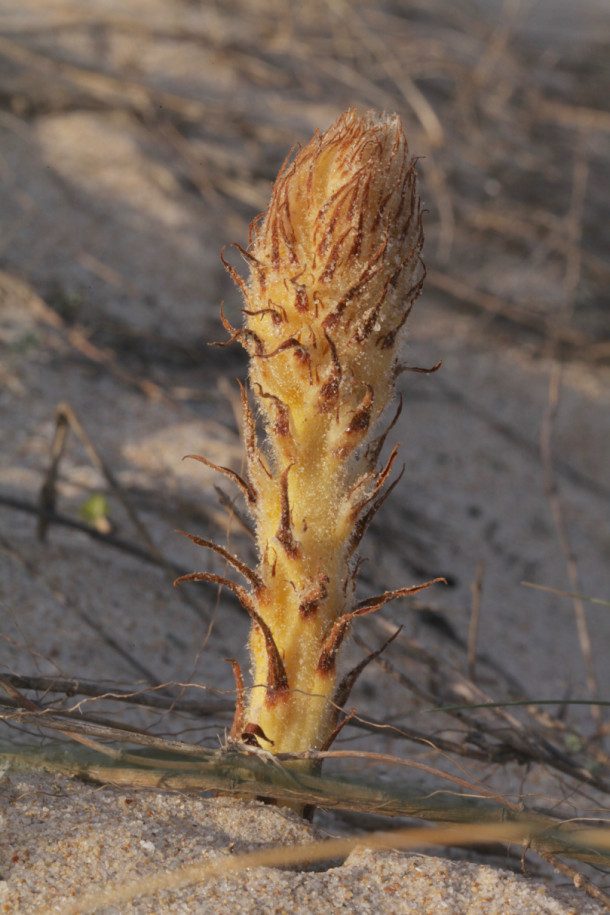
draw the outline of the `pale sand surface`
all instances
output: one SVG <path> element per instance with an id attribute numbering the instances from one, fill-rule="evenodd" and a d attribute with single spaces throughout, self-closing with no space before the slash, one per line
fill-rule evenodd
<path id="1" fill-rule="evenodd" d="M 78 898 L 84 889 L 101 893 L 110 885 L 123 885 L 125 893 L 131 880 L 149 875 L 151 880 L 193 864 L 280 844 L 305 844 L 323 835 L 287 811 L 232 799 L 209 800 L 144 791 L 128 792 L 94 787 L 65 779 L 9 774 L 0 785 L 3 808 L 2 838 L 0 849 L 0 911 L 28 915 L 64 915 L 78 910 Z M 296 912 L 309 915 L 325 912 L 380 913 L 400 915 L 599 915 L 606 909 L 571 891 L 553 889 L 546 883 L 483 865 L 449 861 L 433 856 L 355 849 L 343 863 L 304 871 L 253 867 L 244 872 L 101 906 L 97 915 L 226 915 L 277 915 Z"/>

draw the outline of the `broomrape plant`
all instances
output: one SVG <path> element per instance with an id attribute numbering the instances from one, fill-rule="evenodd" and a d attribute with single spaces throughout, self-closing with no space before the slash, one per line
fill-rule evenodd
<path id="1" fill-rule="evenodd" d="M 252 685 L 246 692 L 239 664 L 233 660 L 238 699 L 231 737 L 283 753 L 328 748 L 339 729 L 339 714 L 358 675 L 377 652 L 338 680 L 336 659 L 355 618 L 376 611 L 389 601 L 421 590 L 433 582 L 394 590 L 357 602 L 354 595 L 359 563 L 356 553 L 368 525 L 401 477 L 387 484 L 397 456 L 397 445 L 383 466 L 377 464 L 387 435 L 399 416 L 400 404 L 387 428 L 379 432 L 380 419 L 394 397 L 397 375 L 404 369 L 397 360 L 405 323 L 421 290 L 425 271 L 421 258 L 423 234 L 415 168 L 399 117 L 347 111 L 325 133 L 317 133 L 279 172 L 267 212 L 251 222 L 248 251 L 237 246 L 251 268 L 246 281 L 222 258 L 244 298 L 245 325 L 236 330 L 220 312 L 231 341 L 239 340 L 250 356 L 249 387 L 266 436 L 259 447 L 254 413 L 247 390 L 241 388 L 247 467 L 246 479 L 197 455 L 189 456 L 230 477 L 240 487 L 255 523 L 259 562 L 255 570 L 215 543 L 187 534 L 193 542 L 216 552 L 243 577 L 245 585 L 210 572 L 196 572 L 176 580 L 217 582 L 234 592 L 251 618 Z"/>

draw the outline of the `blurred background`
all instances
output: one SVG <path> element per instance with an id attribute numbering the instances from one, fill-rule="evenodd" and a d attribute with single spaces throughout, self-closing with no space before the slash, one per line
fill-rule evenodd
<path id="1" fill-rule="evenodd" d="M 411 365 L 444 364 L 437 375 L 401 375 L 405 407 L 395 431 L 407 472 L 363 544 L 363 595 L 444 574 L 449 585 L 360 622 L 350 650 L 353 662 L 404 622 L 406 630 L 387 651 L 385 666 L 371 665 L 351 698 L 361 713 L 464 743 L 460 723 L 425 717 L 429 706 L 485 697 L 585 698 L 608 695 L 608 608 L 525 587 L 523 581 L 599 599 L 610 600 L 610 181 L 610 6 L 606 3 L 530 0 L 398 0 L 394 2 L 254 0 L 75 0 L 0 2 L 0 665 L 16 675 L 75 676 L 115 684 L 183 682 L 232 691 L 229 655 L 245 659 L 248 624 L 230 597 L 204 585 L 173 592 L 170 573 L 220 567 L 173 532 L 176 527 L 217 539 L 252 560 L 247 518 L 227 483 L 181 457 L 192 451 L 239 470 L 242 460 L 235 379 L 248 371 L 241 347 L 210 348 L 225 337 L 218 306 L 238 325 L 240 297 L 220 263 L 219 250 L 235 241 L 246 246 L 248 222 L 267 205 L 272 182 L 288 151 L 351 107 L 399 112 L 417 165 L 425 214 L 427 283 L 410 322 L 406 357 Z M 161 714 L 151 726 L 211 742 L 230 721 L 231 694 L 218 701 L 212 723 Z M 566 712 L 602 745 L 607 733 L 602 712 Z M 57 406 L 65 401 L 68 439 L 51 454 Z M 494 740 L 508 739 L 492 718 Z M 227 255 L 242 270 L 238 253 Z"/>
<path id="2" fill-rule="evenodd" d="M 467 303 L 508 334 L 520 334 L 530 348 L 554 334 L 565 350 L 581 349 L 591 359 L 609 355 L 601 335 L 607 334 L 608 244 L 608 111 L 610 10 L 606 3 L 533 2 L 410 2 L 378 3 L 259 0 L 252 2 L 30 2 L 0 4 L 2 130 L 2 257 L 7 268 L 14 266 L 71 318 L 88 325 L 111 312 L 116 330 L 142 325 L 176 342 L 198 342 L 208 314 L 231 289 L 217 256 L 220 245 L 245 238 L 247 222 L 266 207 L 271 182 L 290 147 L 328 125 L 347 106 L 397 111 L 403 120 L 413 153 L 420 158 L 422 193 L 428 210 L 426 259 L 431 274 L 427 289 L 452 309 Z"/>

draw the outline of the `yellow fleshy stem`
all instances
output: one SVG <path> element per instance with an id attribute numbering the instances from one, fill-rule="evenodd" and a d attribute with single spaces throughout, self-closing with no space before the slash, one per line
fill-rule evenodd
<path id="1" fill-rule="evenodd" d="M 267 212 L 251 224 L 249 251 L 240 249 L 251 267 L 247 282 L 225 261 L 244 298 L 245 325 L 237 330 L 222 316 L 226 328 L 244 345 L 250 357 L 250 391 L 266 436 L 260 448 L 248 394 L 241 390 L 246 431 L 247 481 L 222 467 L 241 486 L 256 524 L 259 565 L 254 572 L 229 555 L 228 561 L 247 579 L 250 589 L 227 581 L 253 619 L 250 645 L 253 664 L 247 706 L 238 705 L 232 736 L 283 753 L 327 747 L 338 723 L 337 707 L 344 703 L 362 664 L 338 682 L 336 659 L 355 617 L 378 609 L 388 600 L 426 587 L 402 588 L 359 603 L 354 600 L 358 546 L 369 523 L 395 483 L 388 484 L 397 449 L 382 467 L 377 464 L 386 437 L 379 422 L 394 396 L 400 344 L 406 320 L 423 284 L 424 268 L 420 257 L 423 235 L 415 169 L 398 116 L 359 115 L 351 109 L 324 133 L 319 133 L 279 172 Z M 220 580 L 208 573 L 197 573 L 187 579 Z M 227 558 L 226 550 L 201 541 Z"/>

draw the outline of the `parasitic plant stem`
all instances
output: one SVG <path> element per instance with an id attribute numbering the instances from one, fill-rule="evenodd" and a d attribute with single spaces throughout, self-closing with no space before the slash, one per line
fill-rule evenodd
<path id="1" fill-rule="evenodd" d="M 428 584 L 391 591 L 358 603 L 354 598 L 358 547 L 367 527 L 397 481 L 388 485 L 397 449 L 381 467 L 377 462 L 387 434 L 379 422 L 395 395 L 399 351 L 405 323 L 422 286 L 425 271 L 421 259 L 423 235 L 415 167 L 398 117 L 348 111 L 324 133 L 319 133 L 283 167 L 275 183 L 268 211 L 251 223 L 249 251 L 241 250 L 251 269 L 247 282 L 225 261 L 244 298 L 245 325 L 237 330 L 220 313 L 232 340 L 239 339 L 250 356 L 250 390 L 266 435 L 259 447 L 255 419 L 246 390 L 242 389 L 247 461 L 247 480 L 227 468 L 218 468 L 240 486 L 256 524 L 259 566 L 253 571 L 226 550 L 200 538 L 191 538 L 224 557 L 247 582 L 241 585 L 209 573 L 195 573 L 180 580 L 222 581 L 236 594 L 251 617 L 252 682 L 245 702 L 240 670 L 234 661 L 240 698 L 231 736 L 283 753 L 328 747 L 337 728 L 338 712 L 363 664 L 339 680 L 336 659 L 356 617 L 379 610 L 387 601 L 422 589 Z"/>

